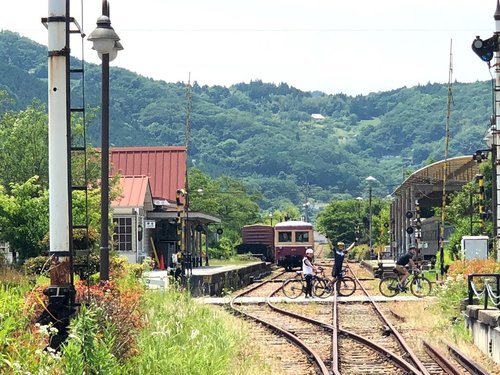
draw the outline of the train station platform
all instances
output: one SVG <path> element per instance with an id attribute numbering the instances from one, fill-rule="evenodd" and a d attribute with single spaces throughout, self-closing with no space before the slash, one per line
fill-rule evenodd
<path id="1" fill-rule="evenodd" d="M 254 281 L 271 274 L 271 264 L 259 261 L 243 264 L 197 267 L 186 271 L 186 278 L 189 284 L 190 289 L 192 296 L 221 296 L 225 293 L 229 293 L 234 290 L 239 289 L 248 285 Z M 167 287 L 172 270 L 155 270 L 144 273 L 145 282 L 151 289 Z"/>

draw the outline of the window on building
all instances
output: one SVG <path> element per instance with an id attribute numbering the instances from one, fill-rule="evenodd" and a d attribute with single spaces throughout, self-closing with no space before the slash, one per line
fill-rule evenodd
<path id="1" fill-rule="evenodd" d="M 296 242 L 309 242 L 309 233 L 307 232 L 296 232 Z"/>
<path id="2" fill-rule="evenodd" d="M 281 242 L 291 242 L 292 236 L 291 237 L 291 232 L 279 232 L 278 235 L 278 241 Z"/>
<path id="3" fill-rule="evenodd" d="M 113 235 L 114 245 L 114 249 L 118 251 L 133 251 L 132 242 L 132 218 L 114 218 L 113 222 L 115 226 L 115 230 Z"/>

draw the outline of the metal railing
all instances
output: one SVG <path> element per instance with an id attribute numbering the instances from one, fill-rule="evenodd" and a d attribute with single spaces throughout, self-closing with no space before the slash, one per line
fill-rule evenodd
<path id="1" fill-rule="evenodd" d="M 500 307 L 500 273 L 493 274 L 472 274 L 468 275 L 468 304 L 472 305 L 475 296 L 478 299 L 484 298 L 484 309 L 487 309 L 489 302 L 497 309 Z M 475 277 L 476 279 L 480 278 L 482 282 L 482 288 L 477 289 L 479 288 L 474 282 Z M 495 289 L 491 288 L 493 283 L 495 286 Z M 491 279 L 495 279 L 492 284 Z"/>

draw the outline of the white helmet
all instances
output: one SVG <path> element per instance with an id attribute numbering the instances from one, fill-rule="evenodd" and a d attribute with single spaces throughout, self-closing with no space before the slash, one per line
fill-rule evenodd
<path id="1" fill-rule="evenodd" d="M 306 250 L 306 254 L 313 254 L 313 249 L 309 248 Z"/>

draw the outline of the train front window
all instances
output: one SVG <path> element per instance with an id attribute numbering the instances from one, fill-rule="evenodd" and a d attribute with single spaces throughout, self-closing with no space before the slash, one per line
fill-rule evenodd
<path id="1" fill-rule="evenodd" d="M 296 232 L 295 235 L 296 238 L 295 239 L 296 242 L 309 242 L 309 233 L 307 232 Z"/>
<path id="2" fill-rule="evenodd" d="M 278 235 L 278 241 L 281 242 L 291 242 L 292 237 L 291 232 L 279 232 Z"/>

